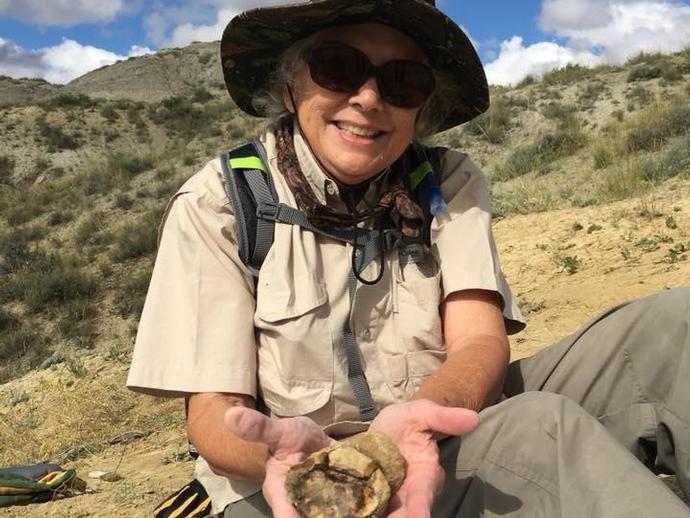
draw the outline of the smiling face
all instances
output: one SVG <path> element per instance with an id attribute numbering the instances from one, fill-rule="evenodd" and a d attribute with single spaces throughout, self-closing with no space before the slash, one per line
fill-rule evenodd
<path id="1" fill-rule="evenodd" d="M 365 181 L 391 165 L 403 152 L 412 140 L 419 108 L 403 108 L 392 106 L 381 98 L 375 78 L 371 77 L 356 91 L 350 93 L 334 92 L 319 86 L 312 80 L 307 64 L 302 64 L 292 86 L 292 91 L 297 107 L 300 128 L 320 164 L 335 179 L 346 184 L 356 184 Z M 316 34 L 316 41 L 334 41 L 344 43 L 362 51 L 374 65 L 379 66 L 389 61 L 402 59 L 422 62 L 426 61 L 424 54 L 411 38 L 389 26 L 374 23 L 332 27 Z M 290 111 L 294 112 L 287 87 L 284 94 L 285 105 Z"/>

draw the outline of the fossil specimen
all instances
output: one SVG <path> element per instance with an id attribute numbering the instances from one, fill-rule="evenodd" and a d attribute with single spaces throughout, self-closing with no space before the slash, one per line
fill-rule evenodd
<path id="1" fill-rule="evenodd" d="M 312 454 L 301 463 L 291 468 L 286 477 L 286 488 L 291 502 L 304 518 L 377 518 L 385 513 L 390 497 L 398 490 L 405 477 L 405 461 L 398 449 L 385 435 L 374 432 L 364 432 Z"/>

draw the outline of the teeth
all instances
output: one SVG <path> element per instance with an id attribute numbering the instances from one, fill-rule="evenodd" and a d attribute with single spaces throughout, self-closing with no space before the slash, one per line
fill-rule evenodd
<path id="1" fill-rule="evenodd" d="M 337 126 L 342 130 L 355 135 L 365 137 L 375 137 L 381 134 L 383 132 L 374 130 L 375 131 L 360 128 L 350 125 L 343 123 L 338 123 Z"/>

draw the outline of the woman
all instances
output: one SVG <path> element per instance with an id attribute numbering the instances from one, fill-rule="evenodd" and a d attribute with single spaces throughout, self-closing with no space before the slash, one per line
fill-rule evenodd
<path id="1" fill-rule="evenodd" d="M 276 118 L 262 136 L 266 168 L 280 202 L 305 214 L 306 226 L 276 223 L 273 242 L 256 277 L 238 255 L 236 217 L 225 195 L 222 163 L 214 160 L 180 189 L 166 212 L 156 264 L 137 339 L 128 386 L 153 395 L 186 397 L 188 437 L 200 454 L 196 470 L 219 516 L 298 516 L 286 499 L 283 481 L 287 468 L 331 441 L 369 428 L 387 434 L 398 444 L 408 463 L 407 478 L 391 503 L 389 516 L 536 516 L 689 515 L 687 508 L 624 447 L 641 457 L 654 451 L 657 467 L 675 469 L 684 490 L 688 491 L 688 433 L 687 374 L 689 361 L 687 319 L 690 296 L 686 289 L 616 308 L 534 358 L 510 364 L 507 332 L 518 332 L 524 324 L 500 269 L 491 231 L 487 186 L 481 172 L 462 153 L 421 147 L 415 139 L 467 121 L 488 108 L 488 90 L 481 64 L 466 35 L 428 0 L 321 0 L 249 11 L 231 20 L 222 38 L 221 53 L 228 92 L 246 113 Z M 359 236 L 388 230 L 399 236 L 394 246 L 379 248 L 367 265 L 361 261 Z M 438 184 L 420 192 L 409 179 L 425 160 L 434 164 Z M 664 329 L 663 353 L 643 347 L 650 336 L 658 339 Z M 328 237 L 340 231 L 355 236 L 349 242 Z"/>

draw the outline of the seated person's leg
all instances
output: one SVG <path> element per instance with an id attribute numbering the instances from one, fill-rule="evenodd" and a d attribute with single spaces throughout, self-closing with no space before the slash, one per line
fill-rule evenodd
<path id="1" fill-rule="evenodd" d="M 615 516 L 690 516 L 690 510 L 655 476 L 624 448 L 591 416 L 569 398 L 547 392 L 527 392 L 480 412 L 481 422 L 477 429 L 461 437 L 446 439 L 440 443 L 441 460 L 446 472 L 444 489 L 437 498 L 431 516 L 440 518 L 485 516 L 578 517 L 601 518 Z"/>
<path id="2" fill-rule="evenodd" d="M 514 362 L 510 367 L 505 386 L 505 394 L 509 397 L 524 391 L 550 391 L 568 396 L 594 416 L 627 448 L 650 467 L 662 472 L 676 472 L 679 484 L 686 495 L 690 493 L 690 288 L 678 288 L 615 307 L 597 317 L 575 333 L 531 357 Z"/>

